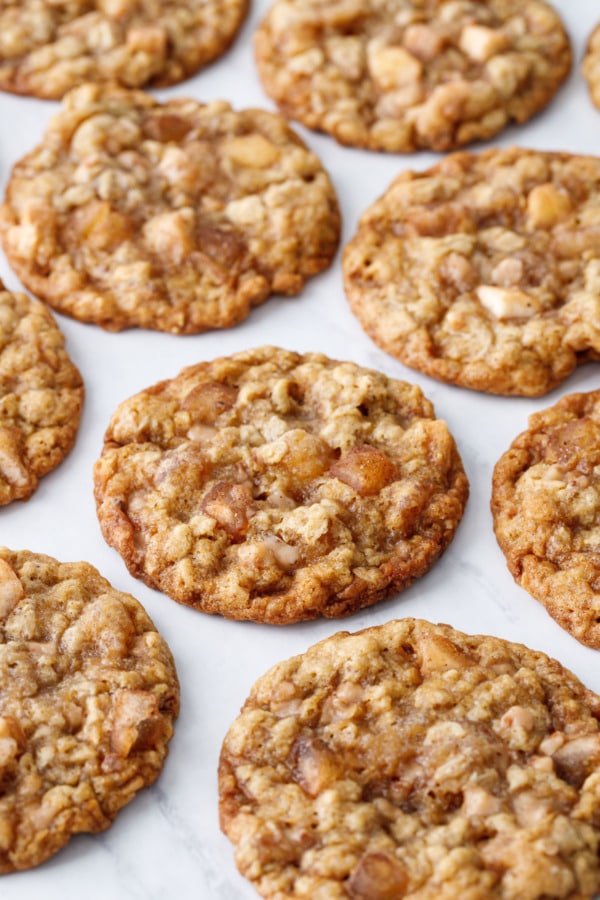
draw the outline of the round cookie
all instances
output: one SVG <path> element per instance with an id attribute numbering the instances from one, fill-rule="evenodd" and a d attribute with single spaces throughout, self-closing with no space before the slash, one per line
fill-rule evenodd
<path id="1" fill-rule="evenodd" d="M 410 152 L 424 148 L 442 152 L 493 136 L 511 122 L 522 123 L 546 106 L 570 71 L 572 56 L 569 38 L 558 14 L 545 0 L 392 0 L 335 0 L 324 4 L 315 0 L 276 0 L 255 34 L 256 60 L 264 88 L 283 112 L 310 128 L 326 131 L 340 143 L 379 151 Z"/>
<path id="2" fill-rule="evenodd" d="M 589 38 L 581 65 L 581 72 L 588 85 L 592 101 L 596 106 L 600 108 L 600 23 L 593 30 Z"/>
<path id="3" fill-rule="evenodd" d="M 363 215 L 343 255 L 344 286 L 351 308 L 376 344 L 405 364 L 442 381 L 494 394 L 539 396 L 562 382 L 580 362 L 600 359 L 600 248 L 597 225 L 600 214 L 600 158 L 513 148 L 493 148 L 477 155 L 465 151 L 450 155 L 424 172 L 404 171 Z"/>
<path id="4" fill-rule="evenodd" d="M 184 80 L 227 50 L 246 16 L 248 0 L 71 0 L 67 3 L 44 0 L 9 0 L 0 6 L 0 90 L 48 99 L 59 99 L 69 90 L 87 81 L 104 83 L 111 82 L 132 88 L 168 86 Z"/>
<path id="5" fill-rule="evenodd" d="M 159 383 L 123 402 L 112 417 L 94 473 L 97 512 L 104 539 L 119 551 L 131 574 L 183 604 L 231 618 L 285 624 L 320 616 L 341 617 L 401 590 L 427 571 L 448 545 L 462 516 L 469 485 L 452 436 L 420 389 L 349 362 L 339 362 L 315 353 L 302 355 L 272 347 L 262 347 L 186 368 L 173 379 Z"/>
<path id="6" fill-rule="evenodd" d="M 509 570 L 517 582 L 544 605 L 549 614 L 565 629 L 583 644 L 600 649 L 600 562 L 598 537 L 600 513 L 600 391 L 566 395 L 555 405 L 530 416 L 527 429 L 516 438 L 494 467 L 491 504 L 497 541 L 506 557 Z"/>
<path id="7" fill-rule="evenodd" d="M 162 768 L 178 711 L 179 687 L 171 653 L 139 603 L 131 596 L 115 590 L 91 565 L 82 562 L 63 563 L 44 555 L 0 548 L 0 857 L 0 874 L 35 867 L 62 848 L 77 832 L 97 832 L 108 828 L 118 812 L 141 788 L 154 782 Z"/>
<path id="8" fill-rule="evenodd" d="M 270 670 L 258 680 L 223 742 L 219 770 L 221 827 L 234 844 L 237 867 L 263 897 L 371 900 L 543 900 L 550 897 L 589 900 L 600 888 L 598 803 L 600 799 L 600 700 L 556 661 L 537 651 L 490 636 L 467 636 L 447 626 L 406 618 L 352 634 L 340 632 Z"/>
<path id="9" fill-rule="evenodd" d="M 78 429 L 84 397 L 84 388 L 81 376 L 65 349 L 65 339 L 52 315 L 43 304 L 21 293 L 8 292 L 0 280 L 0 507 L 16 500 L 27 500 L 38 487 L 39 479 L 58 466 L 73 447 Z"/>
<path id="10" fill-rule="evenodd" d="M 175 333 L 194 333 L 236 325 L 272 293 L 299 294 L 307 278 L 329 266 L 339 244 L 340 216 L 334 188 L 319 161 L 279 115 L 255 109 L 235 111 L 224 100 L 203 104 L 195 100 L 176 98 L 161 104 L 145 92 L 86 85 L 69 93 L 39 146 L 14 167 L 0 214 L 0 232 L 8 260 L 25 285 L 61 313 L 114 330 L 135 326 Z"/>

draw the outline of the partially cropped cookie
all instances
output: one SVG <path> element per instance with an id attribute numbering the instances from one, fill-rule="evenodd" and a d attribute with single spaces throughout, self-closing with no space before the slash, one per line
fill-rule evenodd
<path id="1" fill-rule="evenodd" d="M 21 0 L 2 3 L 0 9 L 0 90 L 48 99 L 59 99 L 70 89 L 87 81 L 116 83 L 128 87 L 162 87 L 180 82 L 225 52 L 238 32 L 247 12 L 248 0 L 71 0 L 67 3 L 44 0 Z"/>
<path id="2" fill-rule="evenodd" d="M 176 98 L 161 104 L 145 92 L 86 85 L 71 92 L 50 125 L 40 145 L 13 168 L 0 216 L 2 242 L 10 264 L 26 286 L 61 313 L 114 330 L 136 326 L 175 333 L 193 333 L 236 325 L 273 293 L 292 295 L 300 293 L 306 279 L 329 266 L 338 246 L 340 219 L 335 191 L 321 164 L 280 115 L 256 109 L 235 111 L 224 100 L 203 104 L 195 100 Z"/>
<path id="3" fill-rule="evenodd" d="M 0 548 L 0 861 L 0 874 L 35 867 L 62 848 L 77 832 L 99 832 L 109 827 L 118 812 L 141 788 L 154 782 L 163 767 L 179 704 L 179 687 L 171 652 L 136 599 L 113 588 L 91 565 L 81 562 L 63 563 L 44 555 Z"/>
<path id="4" fill-rule="evenodd" d="M 555 405 L 530 416 L 527 429 L 518 436 L 496 464 L 493 477 L 492 508 L 496 536 L 515 580 L 543 605 L 560 626 L 586 645 L 600 649 L 600 563 L 598 534 L 600 517 L 600 391 L 567 395 Z"/>
<path id="5" fill-rule="evenodd" d="M 430 568 L 450 542 L 462 516 L 469 486 L 452 436 L 419 389 L 353 363 L 335 361 L 317 353 L 302 355 L 272 347 L 262 347 L 186 368 L 180 374 L 124 401 L 112 417 L 94 473 L 96 505 L 104 539 L 119 551 L 131 573 L 183 604 L 231 618 L 281 624 L 322 616 L 344 616 L 406 587 Z"/>
<path id="6" fill-rule="evenodd" d="M 57 467 L 71 450 L 78 431 L 84 396 L 84 387 L 80 373 L 67 352 L 64 337 L 52 315 L 43 304 L 21 293 L 10 292 L 0 283 L 0 507 L 16 500 L 27 500 L 38 487 L 39 479 Z"/>
<path id="7" fill-rule="evenodd" d="M 341 143 L 379 151 L 410 152 L 421 149 L 444 151 L 495 135 L 511 122 L 523 123 L 549 103 L 570 70 L 572 56 L 569 38 L 557 11 L 543 0 L 389 0 L 385 3 L 373 0 L 276 0 L 254 35 L 257 64 L 264 88 L 284 113 L 311 128 L 327 132 Z"/>
<path id="8" fill-rule="evenodd" d="M 404 171 L 364 213 L 343 257 L 344 284 L 349 303 L 367 333 L 379 346 L 406 364 L 442 381 L 496 394 L 538 396 L 560 384 L 579 363 L 600 358 L 600 245 L 597 234 L 600 217 L 600 158 L 513 148 L 494 148 L 477 155 L 465 151 L 450 155 L 425 172 Z"/>
<path id="9" fill-rule="evenodd" d="M 238 868 L 264 898 L 351 898 L 355 900 L 497 900 L 591 899 L 600 889 L 598 804 L 600 799 L 600 700 L 557 661 L 524 646 L 488 636 L 468 636 L 449 627 L 406 618 L 354 634 L 338 633 L 270 670 L 258 680 L 224 740 L 219 767 L 221 827 L 234 844 Z"/>
<path id="10" fill-rule="evenodd" d="M 600 108 L 600 23 L 593 30 L 589 38 L 581 65 L 581 71 L 587 83 L 593 103 Z"/>

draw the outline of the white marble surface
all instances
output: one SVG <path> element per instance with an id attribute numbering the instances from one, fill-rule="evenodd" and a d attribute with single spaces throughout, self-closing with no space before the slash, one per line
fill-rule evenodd
<path id="1" fill-rule="evenodd" d="M 489 507 L 491 471 L 496 460 L 526 424 L 529 413 L 555 402 L 562 394 L 598 387 L 600 370 L 596 363 L 581 368 L 560 388 L 538 401 L 487 396 L 437 383 L 406 368 L 376 348 L 363 333 L 343 297 L 339 254 L 331 270 L 311 281 L 301 297 L 270 300 L 245 323 L 227 332 L 186 337 L 140 332 L 112 334 L 59 317 L 72 357 L 82 371 L 88 393 L 78 441 L 68 460 L 44 480 L 32 500 L 0 510 L 0 544 L 47 553 L 63 560 L 84 559 L 94 564 L 117 588 L 131 592 L 142 602 L 173 649 L 181 682 L 182 710 L 166 767 L 157 784 L 138 795 L 103 835 L 75 837 L 67 848 L 36 870 L 1 877 L 1 900 L 165 900 L 253 900 L 257 895 L 235 870 L 231 845 L 218 828 L 216 770 L 221 741 L 255 680 L 268 666 L 341 629 L 354 630 L 408 614 L 447 623 L 469 632 L 484 632 L 529 644 L 558 658 L 592 688 L 600 692 L 600 656 L 563 632 L 528 594 L 514 584 L 493 535 Z M 430 573 L 401 595 L 343 621 L 322 621 L 283 628 L 229 622 L 184 608 L 131 578 L 119 556 L 103 543 L 93 506 L 91 471 L 101 447 L 103 432 L 116 405 L 135 391 L 177 373 L 183 365 L 264 343 L 272 343 L 300 351 L 317 350 L 382 370 L 387 374 L 420 384 L 456 437 L 472 486 L 466 514 L 452 545 Z M 556 0 L 573 39 L 576 64 L 568 81 L 549 108 L 532 122 L 499 135 L 496 144 L 593 153 L 600 149 L 600 113 L 592 105 L 578 69 L 586 37 L 600 15 L 598 0 Z M 331 139 L 297 129 L 323 160 L 338 190 L 344 221 L 343 241 L 352 235 L 359 215 L 403 168 L 425 168 L 437 158 L 429 153 L 411 157 L 372 155 L 336 146 Z M 269 0 L 257 0 L 233 50 L 208 70 L 161 95 L 228 99 L 236 106 L 271 106 L 255 75 L 251 38 Z M 4 186 L 11 165 L 36 144 L 56 104 L 0 95 L 0 189 Z M 11 289 L 20 285 L 1 257 L 0 274 Z"/>

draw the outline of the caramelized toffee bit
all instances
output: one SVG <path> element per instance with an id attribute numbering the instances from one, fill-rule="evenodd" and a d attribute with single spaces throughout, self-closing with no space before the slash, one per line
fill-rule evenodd
<path id="1" fill-rule="evenodd" d="M 203 512 L 215 519 L 218 524 L 225 529 L 230 537 L 235 541 L 242 540 L 248 529 L 249 520 L 254 510 L 254 505 L 250 489 L 245 485 L 219 482 L 213 485 L 202 500 L 200 506 Z"/>
<path id="2" fill-rule="evenodd" d="M 174 378 L 151 387 L 122 403 L 113 415 L 94 474 L 97 511 L 104 538 L 119 551 L 132 573 L 176 600 L 205 612 L 239 619 L 284 624 L 322 616 L 343 616 L 401 590 L 427 571 L 448 545 L 461 519 L 469 487 L 454 440 L 418 388 L 348 362 L 332 360 L 321 354 L 297 354 L 273 347 L 262 347 L 186 368 Z"/>
<path id="3" fill-rule="evenodd" d="M 182 409 L 188 411 L 194 421 L 214 423 L 222 413 L 227 411 L 234 406 L 237 396 L 237 391 L 230 386 L 214 382 L 208 382 L 196 386 L 182 399 Z"/>
<path id="4" fill-rule="evenodd" d="M 348 890 L 351 897 L 357 900 L 394 900 L 405 896 L 408 884 L 408 877 L 405 868 L 392 857 L 382 852 L 365 853 L 359 862 L 348 881 Z"/>
<path id="5" fill-rule="evenodd" d="M 116 693 L 113 710 L 114 714 L 110 730 L 110 744 L 112 749 L 121 756 L 127 757 L 132 750 L 150 749 L 164 737 L 165 727 L 164 719 L 159 711 L 157 696 L 147 691 L 122 690 Z"/>
<path id="6" fill-rule="evenodd" d="M 393 461 L 383 452 L 375 447 L 367 445 L 359 445 L 348 450 L 330 469 L 331 474 L 350 486 L 361 496 L 367 496 L 378 493 L 388 484 L 394 480 L 396 473 L 396 468 Z"/>
<path id="7" fill-rule="evenodd" d="M 479 897 L 491 900 L 542 900 L 547 897 L 592 899 L 600 888 L 598 781 L 600 774 L 600 699 L 553 659 L 537 651 L 490 636 L 469 636 L 446 626 L 405 618 L 352 634 L 342 631 L 274 667 L 257 681 L 223 742 L 219 767 L 220 822 L 234 846 L 237 866 L 261 896 L 270 900 L 286 897 L 349 897 L 359 900 L 394 900 L 398 898 Z M 436 665 L 414 667 L 426 651 Z"/>

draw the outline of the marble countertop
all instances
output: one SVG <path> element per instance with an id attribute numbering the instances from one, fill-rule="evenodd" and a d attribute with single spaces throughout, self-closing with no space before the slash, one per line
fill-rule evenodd
<path id="1" fill-rule="evenodd" d="M 493 534 L 489 506 L 492 468 L 516 435 L 526 427 L 529 414 L 556 402 L 564 394 L 596 388 L 600 383 L 598 363 L 581 367 L 559 388 L 540 400 L 488 396 L 438 383 L 407 368 L 375 347 L 362 331 L 343 295 L 339 253 L 331 270 L 311 280 L 300 297 L 270 299 L 243 324 L 225 332 L 186 337 L 138 331 L 113 334 L 57 316 L 72 357 L 84 376 L 87 394 L 82 423 L 75 448 L 62 466 L 44 478 L 32 500 L 0 509 L 0 544 L 49 554 L 63 561 L 85 559 L 115 585 L 140 599 L 173 651 L 181 683 L 182 707 L 167 763 L 156 785 L 139 793 L 104 834 L 74 837 L 66 848 L 36 870 L 1 877 L 1 900 L 161 900 L 253 900 L 258 894 L 236 871 L 231 844 L 218 830 L 216 769 L 221 742 L 255 679 L 273 664 L 340 630 L 355 630 L 407 615 L 448 623 L 469 633 L 487 633 L 526 644 L 556 657 L 590 687 L 600 692 L 600 654 L 577 643 L 511 578 Z M 455 435 L 472 488 L 464 519 L 451 546 L 430 572 L 400 595 L 346 619 L 279 627 L 230 622 L 185 608 L 130 577 L 120 557 L 102 541 L 92 495 L 92 466 L 100 452 L 104 430 L 117 404 L 136 391 L 179 372 L 182 366 L 268 342 L 301 352 L 319 350 L 334 358 L 348 359 L 420 385 Z M 530 123 L 506 130 L 493 144 L 597 154 L 600 143 L 600 111 L 593 107 L 578 68 L 587 37 L 600 15 L 597 0 L 555 0 L 573 40 L 575 63 L 570 77 L 550 106 Z M 294 126 L 325 164 L 338 193 L 343 217 L 343 244 L 353 235 L 359 215 L 402 169 L 424 169 L 438 159 L 432 154 L 383 156 L 340 147 L 329 138 Z M 224 58 L 192 79 L 156 96 L 192 96 L 200 100 L 226 98 L 237 108 L 256 106 L 272 109 L 255 74 L 251 37 L 270 0 L 256 0 L 236 44 Z M 0 186 L 3 190 L 11 165 L 36 145 L 58 104 L 0 95 Z M 0 275 L 10 289 L 19 289 L 20 284 L 2 256 Z"/>

